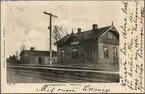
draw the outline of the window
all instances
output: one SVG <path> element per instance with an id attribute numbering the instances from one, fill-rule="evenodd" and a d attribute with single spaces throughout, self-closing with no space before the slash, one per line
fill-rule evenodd
<path id="1" fill-rule="evenodd" d="M 108 47 L 104 46 L 104 58 L 107 58 L 105 59 L 109 58 L 108 51 Z"/>
<path id="2" fill-rule="evenodd" d="M 112 32 L 108 32 L 108 39 L 113 39 L 113 37 Z"/>
<path id="3" fill-rule="evenodd" d="M 75 36 L 72 40 L 73 41 L 77 41 L 78 40 Z"/>
<path id="4" fill-rule="evenodd" d="M 88 58 L 91 59 L 92 59 L 92 47 L 88 47 L 87 49 L 88 53 Z"/>
<path id="5" fill-rule="evenodd" d="M 117 56 L 117 47 L 113 47 L 114 55 Z"/>
<path id="6" fill-rule="evenodd" d="M 78 45 L 79 43 L 79 41 L 77 37 L 73 37 L 75 38 L 72 38 L 71 45 Z"/>
<path id="7" fill-rule="evenodd" d="M 114 60 L 114 63 L 117 63 L 118 60 L 117 55 L 117 47 L 113 47 Z"/>
<path id="8" fill-rule="evenodd" d="M 73 58 L 77 59 L 78 57 L 78 50 L 79 49 L 76 48 L 72 49 L 72 58 Z"/>
<path id="9" fill-rule="evenodd" d="M 61 60 L 63 61 L 65 57 L 65 55 L 64 50 L 62 50 L 60 51 L 61 55 Z"/>

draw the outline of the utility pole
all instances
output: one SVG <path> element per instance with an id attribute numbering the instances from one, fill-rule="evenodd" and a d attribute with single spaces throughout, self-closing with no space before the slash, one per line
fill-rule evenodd
<path id="1" fill-rule="evenodd" d="M 50 23 L 48 28 L 50 31 L 50 58 L 49 56 L 50 60 L 50 62 L 49 60 L 51 66 L 52 64 L 52 17 L 58 18 L 56 17 L 58 16 L 56 16 L 51 13 L 44 12 L 44 14 L 51 16 L 50 17 Z"/>

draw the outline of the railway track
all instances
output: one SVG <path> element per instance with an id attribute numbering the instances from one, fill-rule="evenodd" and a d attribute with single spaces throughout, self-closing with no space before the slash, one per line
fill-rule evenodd
<path id="1" fill-rule="evenodd" d="M 50 70 L 55 70 L 60 71 L 58 70 L 63 71 L 67 71 L 80 72 L 93 72 L 94 74 L 94 72 L 98 73 L 102 73 L 107 74 L 105 73 L 112 74 L 119 74 L 119 72 L 103 71 L 91 69 L 82 69 L 78 68 L 80 69 L 76 68 L 72 68 L 60 67 L 52 67 L 48 66 L 50 67 L 44 66 L 30 66 L 24 65 L 26 66 L 8 66 L 8 68 L 24 68 L 31 69 L 29 68 L 33 69 L 36 68 L 37 69 Z"/>

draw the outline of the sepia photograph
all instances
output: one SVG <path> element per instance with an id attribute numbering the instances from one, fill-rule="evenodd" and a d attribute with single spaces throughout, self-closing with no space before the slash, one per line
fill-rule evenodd
<path id="1" fill-rule="evenodd" d="M 9 30 L 7 35 L 8 39 L 7 41 L 8 45 L 15 43 L 17 45 L 12 45 L 7 48 L 11 53 L 8 52 L 7 63 L 7 79 L 8 83 L 25 83 L 60 82 L 67 83 L 74 82 L 78 83 L 83 82 L 101 82 L 105 83 L 112 82 L 119 82 L 119 32 L 112 21 L 116 22 L 116 19 L 111 19 L 116 17 L 111 15 L 116 12 L 110 9 L 110 13 L 113 13 L 107 16 L 113 16 L 106 19 L 107 21 L 102 22 L 102 26 L 99 25 L 103 18 L 99 18 L 98 16 L 104 15 L 105 19 L 107 15 L 103 13 L 107 11 L 107 7 L 102 6 L 104 12 L 100 12 L 102 9 L 97 7 L 98 4 L 91 3 L 89 4 L 95 7 L 89 8 L 84 12 L 78 12 L 84 10 L 85 6 L 75 2 L 72 4 L 69 2 L 66 3 L 56 2 L 56 5 L 48 8 L 49 4 L 55 4 L 55 2 L 48 2 L 45 6 L 39 5 L 25 6 L 27 5 L 14 5 L 10 4 L 8 7 L 8 13 L 9 17 L 8 24 L 9 24 L 8 29 Z M 92 16 L 87 20 L 85 15 Z M 13 43 L 10 43 L 13 38 Z M 28 14 L 31 12 L 33 14 Z M 65 22 L 70 23 L 66 24 Z"/>
<path id="2" fill-rule="evenodd" d="M 144 64 L 143 48 L 143 43 L 144 39 L 142 37 L 144 28 L 143 24 L 144 16 L 144 6 L 142 2 L 134 1 L 23 1 L 14 1 L 3 1 L 1 2 L 3 9 L 2 22 L 1 20 L 2 25 L 1 29 L 3 38 L 3 49 L 1 57 L 3 57 L 5 63 L 1 63 L 3 67 L 5 72 L 3 72 L 5 79 L 6 83 L 14 86 L 21 83 L 30 84 L 44 84 L 39 90 L 37 87 L 36 91 L 47 91 L 45 90 L 51 84 L 62 84 L 66 85 L 72 83 L 78 83 L 81 85 L 89 83 L 90 85 L 83 86 L 82 93 L 83 90 L 91 92 L 99 91 L 100 92 L 106 92 L 108 91 L 100 91 L 97 89 L 90 89 L 92 84 L 116 84 L 121 86 L 130 88 L 135 91 L 138 86 L 141 91 L 143 88 L 144 79 L 141 81 L 141 77 L 144 78 L 144 73 L 142 72 Z M 61 90 L 54 88 L 48 91 L 55 92 L 53 91 L 66 93 L 71 92 L 75 92 L 80 88 L 76 87 L 71 90 Z M 141 61 L 143 63 L 135 63 Z M 134 78 L 138 76 L 139 78 Z M 141 85 L 140 81 L 143 83 Z M 137 85 L 135 87 L 132 85 Z M 135 18 L 137 14 L 137 18 Z M 135 31 L 139 31 L 138 33 Z M 139 85 L 135 84 L 138 83 Z"/>

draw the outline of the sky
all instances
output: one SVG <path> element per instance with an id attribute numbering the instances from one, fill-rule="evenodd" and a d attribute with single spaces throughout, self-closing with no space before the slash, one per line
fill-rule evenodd
<path id="1" fill-rule="evenodd" d="M 3 11 L 3 15 L 4 15 L 2 20 L 6 31 L 7 41 L 7 55 L 9 56 L 15 54 L 17 50 L 20 54 L 20 46 L 24 44 L 28 50 L 31 47 L 35 47 L 37 51 L 38 50 L 49 50 L 49 31 L 47 28 L 49 25 L 49 16 L 44 14 L 43 12 L 45 11 L 53 14 L 59 17 L 57 18 L 53 18 L 52 24 L 54 25 L 63 26 L 64 30 L 65 28 L 68 33 L 72 33 L 72 28 L 74 32 L 77 32 L 77 28 L 81 28 L 82 30 L 83 31 L 92 29 L 92 24 L 98 24 L 98 27 L 102 27 L 111 25 L 113 21 L 113 23 L 117 30 L 119 29 L 121 16 L 120 14 L 122 3 L 121 1 L 40 1 L 23 1 L 19 2 L 14 1 L 16 2 L 3 2 L 2 5 Z M 56 50 L 56 46 L 53 46 L 53 49 Z"/>

